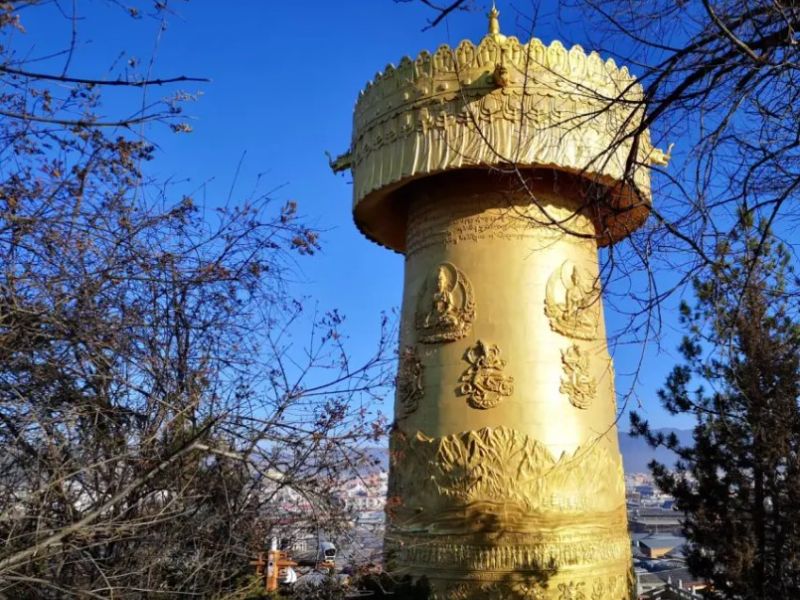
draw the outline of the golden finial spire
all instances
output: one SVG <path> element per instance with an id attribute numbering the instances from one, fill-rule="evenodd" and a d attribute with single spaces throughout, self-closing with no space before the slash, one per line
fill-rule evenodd
<path id="1" fill-rule="evenodd" d="M 496 7 L 494 0 L 492 3 L 492 8 L 489 14 L 487 15 L 489 20 L 488 35 L 499 41 L 505 40 L 505 36 L 500 34 L 500 30 L 499 17 L 500 13 Z"/>
<path id="2" fill-rule="evenodd" d="M 493 1 L 491 10 L 488 15 L 489 21 L 488 33 L 491 35 L 497 35 L 500 33 L 499 16 L 500 14 L 496 7 L 495 2 Z"/>

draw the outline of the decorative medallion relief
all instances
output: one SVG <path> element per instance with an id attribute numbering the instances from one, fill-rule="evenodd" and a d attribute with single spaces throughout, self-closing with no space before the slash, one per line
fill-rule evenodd
<path id="1" fill-rule="evenodd" d="M 497 345 L 488 345 L 479 340 L 476 345 L 468 349 L 464 357 L 470 365 L 460 378 L 461 385 L 456 389 L 459 395 L 467 396 L 467 402 L 471 407 L 479 409 L 488 409 L 497 406 L 503 398 L 511 396 L 514 390 L 514 378 L 504 373 L 506 361 L 500 357 L 500 351 Z"/>
<path id="2" fill-rule="evenodd" d="M 396 383 L 397 395 L 401 413 L 400 417 L 407 417 L 417 410 L 420 402 L 424 395 L 424 367 L 419 358 L 415 346 L 406 346 L 401 353 Z"/>
<path id="3" fill-rule="evenodd" d="M 596 340 L 600 316 L 600 296 L 597 281 L 589 272 L 579 268 L 568 259 L 550 275 L 546 286 L 545 313 L 549 318 L 551 329 L 568 337 L 587 340 Z"/>
<path id="4" fill-rule="evenodd" d="M 597 393 L 597 381 L 590 375 L 589 366 L 589 358 L 576 343 L 561 351 L 564 373 L 559 391 L 567 396 L 572 405 L 580 409 L 587 409 L 595 398 Z"/>
<path id="5" fill-rule="evenodd" d="M 472 285 L 463 273 L 451 263 L 446 262 L 439 265 L 434 275 L 427 278 L 422 286 L 418 300 L 415 320 L 420 342 L 433 343 L 455 341 L 467 335 L 475 318 L 475 303 Z"/>

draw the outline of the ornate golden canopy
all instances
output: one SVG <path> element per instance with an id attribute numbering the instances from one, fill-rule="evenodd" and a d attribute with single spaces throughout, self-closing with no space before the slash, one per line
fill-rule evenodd
<path id="1" fill-rule="evenodd" d="M 669 157 L 651 145 L 648 132 L 636 133 L 644 112 L 643 89 L 626 69 L 576 45 L 568 50 L 557 40 L 547 46 L 535 37 L 524 45 L 515 37 L 501 35 L 496 8 L 489 15 L 489 33 L 476 45 L 466 39 L 453 48 L 443 44 L 433 54 L 423 51 L 414 59 L 405 56 L 396 67 L 390 64 L 371 81 L 359 95 L 355 110 L 351 149 L 332 164 L 334 170 L 352 169 L 354 184 L 354 214 L 357 225 L 370 239 L 401 252 L 405 250 L 404 207 L 392 205 L 392 192 L 414 179 L 456 169 L 491 168 L 548 169 L 570 174 L 597 185 L 592 186 L 599 245 L 605 245 L 621 239 L 642 224 L 650 209 L 649 164 L 662 164 Z"/>

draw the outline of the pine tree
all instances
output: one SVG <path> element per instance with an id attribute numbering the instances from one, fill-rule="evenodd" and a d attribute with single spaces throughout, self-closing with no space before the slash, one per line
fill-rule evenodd
<path id="1" fill-rule="evenodd" d="M 680 319 L 687 332 L 679 348 L 684 362 L 675 367 L 657 396 L 670 414 L 690 414 L 696 418 L 692 444 L 682 446 L 675 435 L 656 434 L 638 414 L 631 415 L 633 433 L 644 436 L 651 445 L 671 448 L 680 457 L 673 470 L 654 461 L 650 466 L 657 484 L 663 491 L 674 496 L 677 508 L 685 513 L 684 532 L 687 538 L 687 560 L 690 571 L 711 583 L 707 594 L 713 598 L 770 600 L 800 598 L 800 414 L 800 331 L 789 287 L 796 284 L 788 252 L 766 229 L 743 216 L 735 233 L 717 246 L 717 264 L 706 277 L 694 281 L 695 305 L 682 304 Z"/>

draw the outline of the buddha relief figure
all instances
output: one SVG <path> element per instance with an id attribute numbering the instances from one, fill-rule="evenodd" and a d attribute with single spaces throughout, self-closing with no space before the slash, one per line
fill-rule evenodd
<path id="1" fill-rule="evenodd" d="M 567 260 L 553 272 L 547 282 L 545 304 L 545 313 L 549 317 L 551 328 L 555 331 L 569 337 L 581 339 L 592 340 L 596 338 L 600 315 L 599 292 L 596 279 Z"/>
<path id="2" fill-rule="evenodd" d="M 462 272 L 450 263 L 443 263 L 438 266 L 434 277 L 429 277 L 423 284 L 418 301 L 415 321 L 420 341 L 424 343 L 432 343 L 452 341 L 459 339 L 467 334 L 475 317 L 475 305 L 471 285 Z"/>
<path id="3" fill-rule="evenodd" d="M 597 384 L 589 371 L 589 357 L 583 353 L 578 345 L 574 344 L 561 352 L 564 369 L 564 374 L 559 391 L 567 396 L 575 408 L 587 409 L 597 394 Z"/>
<path id="4" fill-rule="evenodd" d="M 440 266 L 438 270 L 436 281 L 436 290 L 433 295 L 433 301 L 432 310 L 425 316 L 425 327 L 451 327 L 457 324 L 458 318 L 453 298 L 453 294 L 448 288 L 448 280 L 447 273 L 444 266 Z"/>

